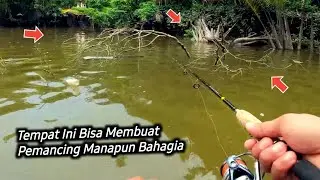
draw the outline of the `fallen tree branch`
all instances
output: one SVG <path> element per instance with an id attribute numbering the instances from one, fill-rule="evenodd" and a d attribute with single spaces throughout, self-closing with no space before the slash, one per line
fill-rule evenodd
<path id="1" fill-rule="evenodd" d="M 223 35 L 223 40 L 225 40 L 225 39 L 234 27 L 237 23 L 238 21 L 234 23 L 233 26 L 228 29 Z"/>
<path id="2" fill-rule="evenodd" d="M 240 37 L 242 38 L 238 38 L 233 41 L 232 44 L 245 43 L 249 43 L 253 41 L 267 41 L 270 39 L 267 37 Z"/>
<path id="3" fill-rule="evenodd" d="M 185 45 L 177 38 L 173 36 L 166 33 L 153 30 L 144 30 L 128 28 L 124 28 L 120 29 L 109 29 L 104 31 L 95 38 L 89 39 L 77 45 L 80 46 L 76 55 L 82 59 L 90 60 L 97 59 L 104 61 L 112 60 L 118 57 L 126 57 L 128 52 L 136 51 L 139 52 L 142 48 L 146 48 L 150 49 L 150 47 L 155 41 L 161 37 L 169 38 L 175 41 L 183 50 L 189 59 L 193 59 Z M 242 68 L 232 69 L 223 61 L 227 56 L 237 60 L 245 62 L 250 64 L 255 63 L 266 65 L 265 59 L 261 59 L 256 61 L 252 60 L 245 59 L 231 53 L 222 43 L 217 37 L 218 31 L 209 30 L 205 23 L 203 19 L 198 23 L 201 23 L 202 28 L 207 30 L 203 37 L 207 41 L 213 42 L 218 48 L 215 52 L 217 53 L 216 59 L 213 66 L 215 71 L 223 69 L 227 72 L 231 72 L 237 74 L 242 73 Z M 196 67 L 202 63 L 193 63 L 194 59 L 188 64 L 195 68 L 201 69 L 201 67 Z M 82 55 L 90 53 L 95 55 L 87 56 L 83 57 Z M 221 50 L 223 54 L 219 55 L 219 50 Z M 66 44 L 72 40 L 69 40 L 63 44 Z M 235 42 L 241 42 L 239 39 Z M 261 37 L 257 39 L 264 39 Z M 208 68 L 209 66 L 205 67 Z"/>

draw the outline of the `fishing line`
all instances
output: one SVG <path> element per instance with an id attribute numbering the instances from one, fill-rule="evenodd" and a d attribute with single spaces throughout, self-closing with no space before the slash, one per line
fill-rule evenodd
<path id="1" fill-rule="evenodd" d="M 217 128 L 215 123 L 213 119 L 211 114 L 210 114 L 208 110 L 203 96 L 199 88 L 195 88 L 197 89 L 202 101 L 204 108 L 206 112 L 206 113 L 210 119 L 213 126 L 213 128 L 214 132 L 213 132 L 216 136 L 216 138 L 218 142 L 218 143 L 226 157 L 228 157 L 228 154 L 222 144 L 220 137 L 219 137 Z M 183 71 L 184 73 L 186 69 L 183 65 L 182 65 L 174 58 L 173 58 L 179 66 Z M 191 82 L 192 82 L 194 85 L 193 80 L 190 76 L 188 76 Z"/>

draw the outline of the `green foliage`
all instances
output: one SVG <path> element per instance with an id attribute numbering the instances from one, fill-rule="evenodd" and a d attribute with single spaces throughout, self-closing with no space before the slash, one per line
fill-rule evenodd
<path id="1" fill-rule="evenodd" d="M 193 37 L 193 33 L 192 30 L 188 29 L 187 28 L 184 32 L 184 37 L 189 37 L 189 38 Z"/>
<path id="2" fill-rule="evenodd" d="M 78 7 L 74 7 L 70 10 L 68 11 L 71 13 L 75 12 L 74 13 L 74 14 L 79 15 L 87 15 L 91 17 L 96 15 L 98 12 L 96 9 L 92 8 L 84 8 Z"/>
<path id="3" fill-rule="evenodd" d="M 139 5 L 139 9 L 135 10 L 135 13 L 133 13 L 143 21 L 147 21 L 147 20 L 152 18 L 155 14 L 155 13 L 159 11 L 158 6 L 153 2 L 155 1 L 146 1 L 148 2 L 144 2 Z"/>
<path id="4" fill-rule="evenodd" d="M 260 10 L 272 11 L 275 9 L 281 9 L 281 11 L 286 13 L 288 17 L 289 16 L 293 17 L 297 17 L 297 12 L 303 12 L 301 11 L 308 12 L 314 12 L 319 11 L 319 7 L 314 5 L 311 5 L 311 1 L 309 0 L 257 0 L 244 0 L 244 1 L 252 10 L 258 14 Z"/>
<path id="5" fill-rule="evenodd" d="M 295 1 L 290 1 L 286 2 L 286 9 L 288 13 L 295 14 L 296 17 L 297 15 L 296 11 L 305 12 L 319 12 L 319 10 L 320 10 L 318 6 L 314 5 L 311 4 L 311 1 L 305 0 L 293 0 Z"/>
<path id="6" fill-rule="evenodd" d="M 287 1 L 288 0 L 265 0 L 261 2 L 263 3 L 261 4 L 267 5 L 265 6 L 270 6 L 279 8 L 283 8 L 285 4 Z"/>
<path id="7" fill-rule="evenodd" d="M 79 10 L 75 8 L 73 9 L 62 9 L 61 12 L 63 14 L 67 14 L 68 13 L 76 15 L 85 15 L 82 11 L 81 13 L 81 9 Z"/>
<path id="8" fill-rule="evenodd" d="M 136 23 L 140 20 L 141 21 L 146 21 L 152 19 L 155 14 L 158 10 L 158 7 L 153 0 L 137 1 L 140 2 L 138 5 L 136 0 L 108 0 L 110 1 L 104 0 L 88 0 L 86 4 L 88 8 L 83 8 L 73 7 L 72 10 L 89 16 L 93 23 L 100 25 L 98 26 L 109 27 L 130 26 Z"/>
<path id="9" fill-rule="evenodd" d="M 113 8 L 108 7 L 104 7 L 100 10 L 93 8 L 90 7 L 88 8 L 73 7 L 72 10 L 76 11 L 79 14 L 83 14 L 89 16 L 89 17 L 93 22 L 102 26 L 108 26 L 110 27 L 114 25 L 116 20 L 117 20 L 118 16 L 122 14 L 123 12 L 123 11 Z"/>
<path id="10" fill-rule="evenodd" d="M 102 10 L 104 6 L 105 7 L 106 7 L 110 5 L 108 0 L 87 0 L 86 3 L 87 7 L 93 8 L 98 10 Z"/>
<path id="11" fill-rule="evenodd" d="M 61 10 L 61 8 L 69 8 L 75 5 L 77 1 L 75 0 L 52 0 L 48 1 L 44 0 L 34 0 L 30 5 L 30 9 L 33 9 L 34 7 L 34 10 L 40 12 L 44 15 L 50 16 L 52 15 L 56 15 L 60 14 Z"/>
<path id="12" fill-rule="evenodd" d="M 0 7 L 0 14 L 4 15 L 8 15 L 9 11 L 12 16 L 13 16 L 20 13 L 21 14 L 25 14 L 31 12 L 36 12 L 34 11 L 40 12 L 43 16 L 59 15 L 61 11 L 61 8 L 69 8 L 75 5 L 77 1 L 78 0 L 25 0 L 1 0 Z"/>

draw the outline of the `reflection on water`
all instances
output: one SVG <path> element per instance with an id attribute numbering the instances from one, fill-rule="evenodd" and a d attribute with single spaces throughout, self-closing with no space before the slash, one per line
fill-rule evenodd
<path id="1" fill-rule="evenodd" d="M 11 105 L 15 103 L 15 101 L 6 101 L 2 103 L 1 102 L 0 107 L 7 106 Z"/>
<path id="2" fill-rule="evenodd" d="M 217 47 L 212 45 L 213 44 L 201 43 L 193 43 L 191 47 L 193 53 L 196 58 L 207 58 L 211 57 L 216 54 Z"/>
<path id="3" fill-rule="evenodd" d="M 0 57 L 5 60 L 5 72 L 0 79 L 0 135 L 6 142 L 0 143 L 2 168 L 0 172 L 5 179 L 15 180 L 62 179 L 110 179 L 119 180 L 138 175 L 151 178 L 166 179 L 215 179 L 220 165 L 226 157 L 216 136 L 220 137 L 222 146 L 229 155 L 241 153 L 244 149 L 242 144 L 248 135 L 239 126 L 231 112 L 203 87 L 198 90 L 192 88 L 193 81 L 182 73 L 178 65 L 173 61 L 173 57 L 181 62 L 186 62 L 186 57 L 179 47 L 164 40 L 158 41 L 151 50 L 139 51 L 139 57 L 131 57 L 109 61 L 98 60 L 90 61 L 81 59 L 74 62 L 73 56 L 85 39 L 96 35 L 89 32 L 83 33 L 70 29 L 44 30 L 46 35 L 38 45 L 20 38 L 21 29 L 0 30 L 0 42 L 7 42 L 11 46 L 0 45 Z M 319 80 L 319 55 L 311 55 L 307 52 L 275 52 L 264 58 L 271 61 L 274 67 L 285 67 L 292 64 L 288 69 L 270 68 L 246 64 L 227 57 L 225 61 L 231 65 L 249 67 L 243 75 L 232 78 L 226 73 L 212 72 L 210 68 L 215 59 L 215 46 L 206 44 L 193 44 L 185 42 L 193 56 L 197 59 L 196 63 L 209 69 L 205 71 L 197 70 L 199 75 L 211 83 L 237 105 L 256 114 L 264 113 L 262 120 L 268 120 L 286 112 L 302 112 L 320 115 L 319 100 L 320 85 Z M 14 154 L 16 144 L 12 135 L 16 127 L 41 128 L 52 128 L 58 126 L 84 125 L 103 126 L 107 124 L 131 125 L 135 123 L 149 125 L 153 123 L 162 123 L 164 130 L 162 139 L 184 138 L 189 143 L 186 153 L 167 157 L 163 155 L 147 155 L 121 156 L 115 159 L 106 156 L 86 157 L 76 160 L 60 158 L 16 160 Z M 248 59 L 258 59 L 265 56 L 267 49 L 232 49 L 233 53 Z M 285 75 L 284 80 L 291 88 L 284 94 L 270 88 L 270 79 L 271 75 Z M 70 85 L 64 81 L 71 77 L 79 80 L 79 85 Z M 66 40 L 75 37 L 74 44 L 66 46 L 60 45 Z M 298 65 L 295 61 L 302 61 Z"/>
<path id="4" fill-rule="evenodd" d="M 84 32 L 80 32 L 82 33 L 75 33 L 75 37 L 77 44 L 81 45 L 81 44 L 85 42 L 86 38 L 86 36 Z"/>

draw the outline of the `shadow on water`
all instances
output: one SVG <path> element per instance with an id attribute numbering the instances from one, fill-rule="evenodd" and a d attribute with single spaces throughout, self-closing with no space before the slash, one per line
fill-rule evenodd
<path id="1" fill-rule="evenodd" d="M 125 179 L 132 176 L 141 175 L 147 177 L 156 177 L 160 179 L 214 179 L 220 165 L 226 156 L 221 148 L 221 144 L 228 155 L 244 152 L 243 143 L 248 136 L 235 120 L 233 114 L 209 92 L 204 87 L 198 90 L 191 88 L 194 80 L 183 74 L 173 58 L 183 62 L 189 62 L 183 51 L 172 42 L 164 39 L 158 40 L 151 48 L 136 53 L 144 57 L 130 57 L 108 61 L 94 61 L 78 60 L 76 65 L 72 64 L 73 56 L 86 38 L 96 35 L 69 29 L 43 30 L 46 35 L 37 45 L 21 37 L 22 29 L 6 29 L 0 31 L 1 42 L 8 42 L 9 46 L 0 44 L 0 56 L 5 63 L 2 67 L 0 102 L 0 132 L 6 142 L 0 143 L 1 152 L 1 162 L 6 166 L 0 172 L 7 179 L 71 179 L 90 179 Z M 243 74 L 231 78 L 230 74 L 211 71 L 212 63 L 215 59 L 215 47 L 207 44 L 195 44 L 184 41 L 199 65 L 208 67 L 204 69 L 196 69 L 200 76 L 212 84 L 236 105 L 257 114 L 264 113 L 262 120 L 268 120 L 287 112 L 302 112 L 320 115 L 319 98 L 316 93 L 320 92 L 319 73 L 319 55 L 303 52 L 275 52 L 266 57 L 272 64 L 272 68 L 240 62 L 229 57 L 225 61 L 232 67 L 245 67 Z M 16 160 L 14 155 L 16 143 L 13 138 L 9 140 L 16 127 L 47 128 L 58 126 L 86 125 L 102 126 L 115 123 L 121 125 L 161 123 L 164 129 L 163 139 L 171 139 L 177 137 L 189 139 L 186 153 L 167 157 L 163 155 L 145 155 L 126 156 L 115 159 L 105 156 L 80 158 L 80 160 L 59 159 L 46 159 Z M 247 59 L 258 59 L 265 56 L 266 49 L 232 49 L 233 53 Z M 270 76 L 281 75 L 289 86 L 289 90 L 283 94 L 270 87 Z M 80 80 L 80 87 L 72 88 L 65 84 L 64 78 L 74 77 Z M 71 37 L 76 37 L 75 44 L 67 47 L 60 44 Z"/>

